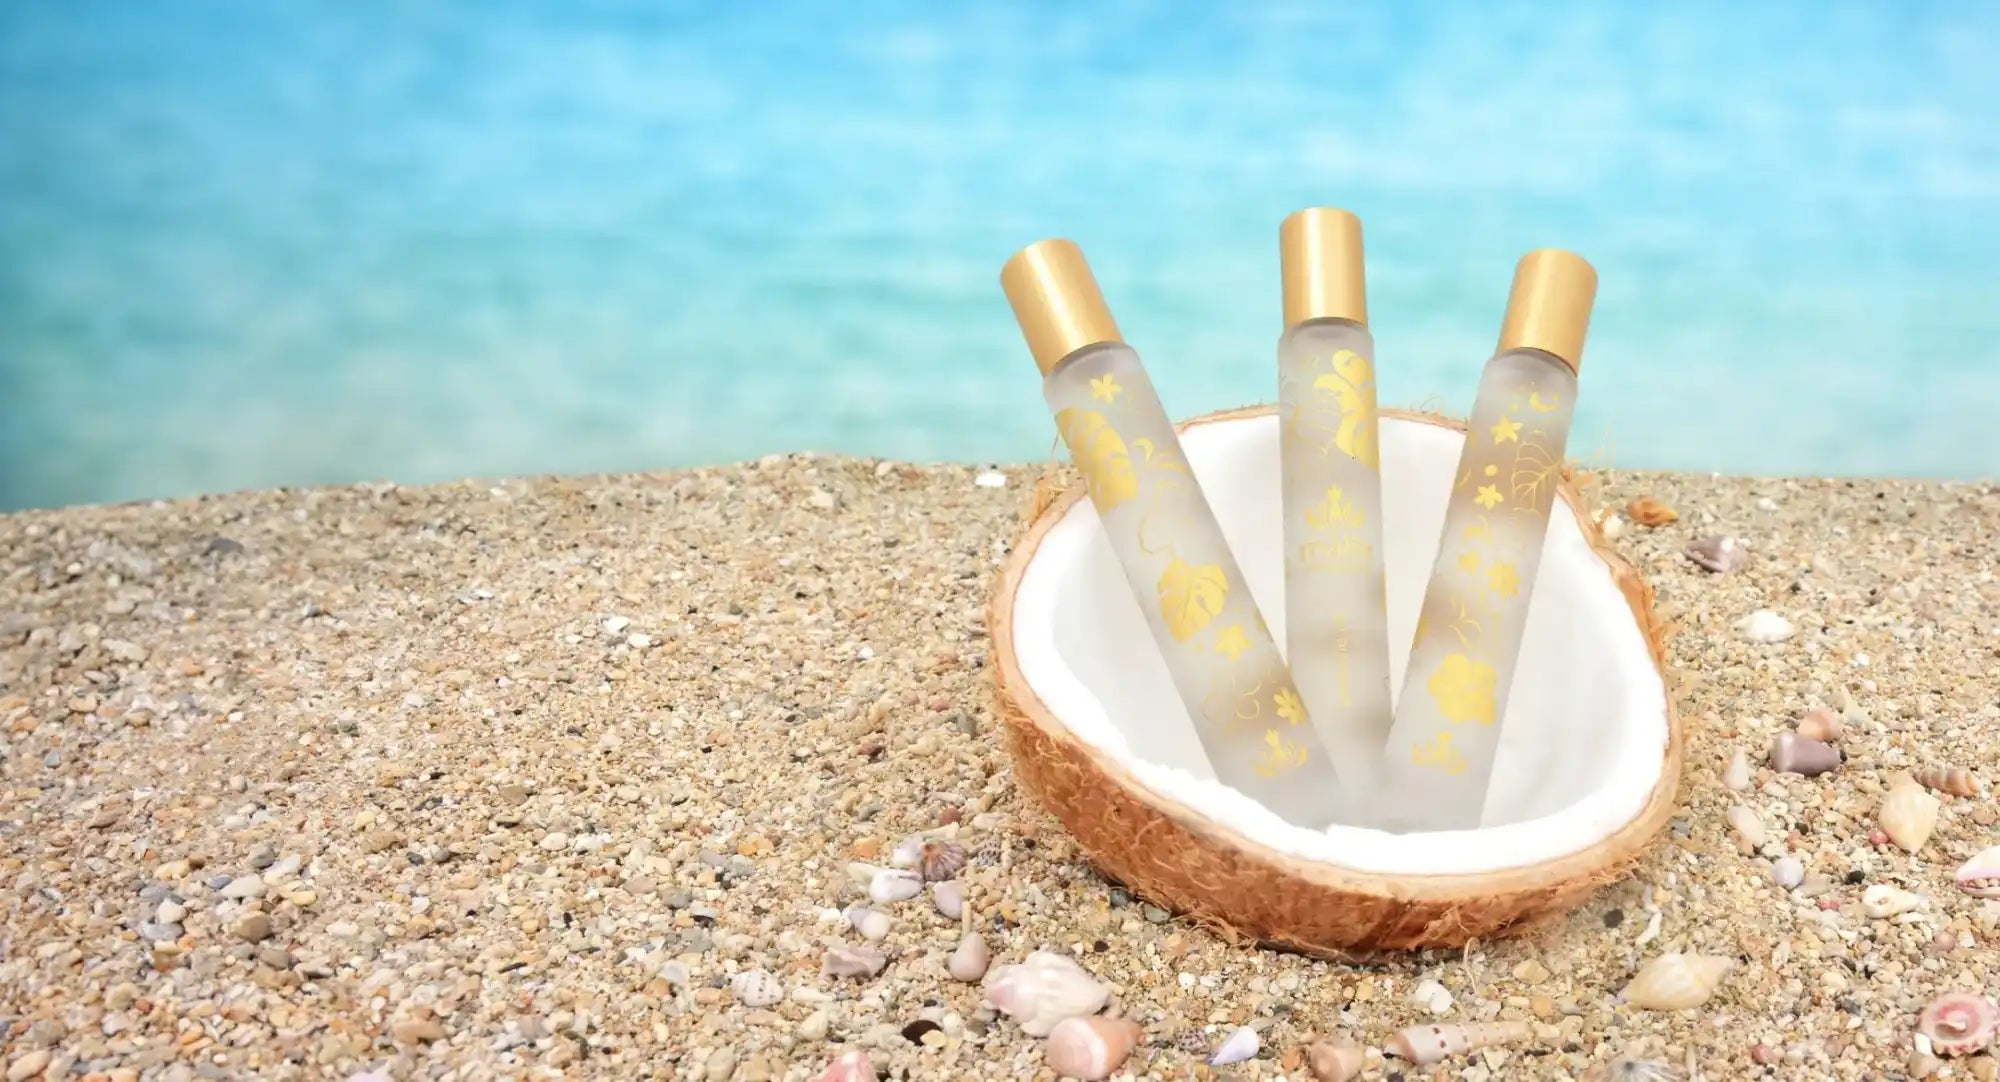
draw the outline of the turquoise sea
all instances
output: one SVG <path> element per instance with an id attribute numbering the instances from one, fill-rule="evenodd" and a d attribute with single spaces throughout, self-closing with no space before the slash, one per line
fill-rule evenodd
<path id="1" fill-rule="evenodd" d="M 0 509 L 306 483 L 665 468 L 805 449 L 978 462 L 1045 458 L 1054 433 L 996 280 L 1007 254 L 1046 234 L 1074 236 L 1091 256 L 1121 322 L 1178 415 L 1274 397 L 1278 220 L 1309 203 L 1346 205 L 1365 219 L 1384 400 L 1464 410 L 1497 328 L 1513 260 L 1532 246 L 1574 247 L 1602 274 L 1572 452 L 1597 462 L 1732 472 L 1996 477 L 2000 460 L 2000 5 L 1928 2 L 1349 4 L 1304 3 L 533 3 L 499 0 L 31 1 L 0 6 Z"/>

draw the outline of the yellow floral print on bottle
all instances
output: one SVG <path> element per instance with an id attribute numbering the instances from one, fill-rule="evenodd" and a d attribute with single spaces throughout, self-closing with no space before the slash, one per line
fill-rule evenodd
<path id="1" fill-rule="evenodd" d="M 1193 566 L 1178 557 L 1173 557 L 1159 580 L 1157 588 L 1161 612 L 1171 635 L 1179 642 L 1189 641 L 1214 619 L 1227 601 L 1230 582 L 1218 565 Z"/>
<path id="2" fill-rule="evenodd" d="M 1496 711 L 1495 695 L 1497 674 L 1492 666 L 1478 662 L 1462 653 L 1448 655 L 1426 685 L 1443 716 L 1454 722 L 1490 725 L 1494 723 Z"/>
<path id="3" fill-rule="evenodd" d="M 1302 700 L 1296 692 L 1290 689 L 1280 689 L 1274 697 L 1274 706 L 1278 716 L 1292 725 L 1303 724 L 1307 719 L 1307 713 Z"/>
<path id="4" fill-rule="evenodd" d="M 1417 766 L 1441 771 L 1450 774 L 1462 774 L 1467 768 L 1467 762 L 1464 756 L 1452 746 L 1452 735 L 1449 731 L 1438 733 L 1430 743 L 1412 748 L 1412 763 Z"/>
<path id="5" fill-rule="evenodd" d="M 1378 420 L 1374 374 L 1369 359 L 1352 350 L 1340 348 L 1327 357 L 1311 362 L 1307 368 L 1311 391 L 1295 412 L 1294 432 L 1321 453 L 1334 449 L 1370 467 L 1378 466 L 1379 453 Z"/>
<path id="6" fill-rule="evenodd" d="M 1091 410 L 1065 409 L 1058 413 L 1056 419 L 1063 440 L 1072 450 L 1073 458 L 1084 475 L 1091 500 L 1100 512 L 1109 511 L 1137 495 L 1139 482 L 1125 443 L 1103 414 Z"/>
<path id="7" fill-rule="evenodd" d="M 1262 776 L 1271 777 L 1297 769 L 1307 763 L 1308 753 L 1305 745 L 1287 740 L 1275 729 L 1268 729 L 1265 735 L 1265 751 L 1253 768 Z"/>

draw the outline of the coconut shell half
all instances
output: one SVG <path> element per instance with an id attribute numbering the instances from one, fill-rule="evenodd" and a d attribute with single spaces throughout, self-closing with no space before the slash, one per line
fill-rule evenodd
<path id="1" fill-rule="evenodd" d="M 1052 560 L 1097 561 L 1096 580 L 1110 556 L 1100 539 L 1076 540 L 1098 525 L 1079 485 L 1037 504 L 999 580 L 988 611 L 998 708 L 1018 780 L 1031 797 L 1063 823 L 1102 872 L 1146 898 L 1230 937 L 1323 957 L 1351 959 L 1515 935 L 1582 905 L 1597 887 L 1622 877 L 1655 839 L 1675 809 L 1683 749 L 1650 588 L 1604 538 L 1567 473 L 1560 486 L 1550 547 L 1561 532 L 1571 539 L 1564 569 L 1545 562 L 1536 595 L 1581 591 L 1597 601 L 1590 617 L 1565 610 L 1529 619 L 1529 640 L 1503 730 L 1503 771 L 1509 732 L 1534 737 L 1535 712 L 1580 714 L 1566 725 L 1622 725 L 1605 755 L 1620 765 L 1602 771 L 1553 758 L 1546 780 L 1516 787 L 1513 823 L 1489 801 L 1486 828 L 1446 836 L 1394 835 L 1337 827 L 1322 836 L 1287 825 L 1186 762 L 1164 767 L 1105 726 L 1136 734 L 1188 730 L 1185 708 L 1165 700 L 1140 663 L 1124 681 L 1101 677 L 1094 695 L 1049 659 L 1053 640 L 1070 635 L 1079 653 L 1102 652 L 1115 632 L 1140 627 L 1136 599 L 1122 625 L 1068 629 L 1120 603 L 1101 599 L 1065 610 L 1054 622 L 1021 604 L 1025 582 L 1043 595 L 1064 587 Z M 1283 642 L 1278 542 L 1254 540 L 1276 529 L 1277 421 L 1269 406 L 1206 415 L 1181 425 L 1188 454 L 1279 641 Z M 1419 597 L 1398 596 L 1398 561 L 1420 582 L 1437 548 L 1436 534 L 1396 536 L 1397 502 L 1444 504 L 1443 486 L 1423 485 L 1397 452 L 1455 459 L 1464 425 L 1427 414 L 1383 411 L 1383 461 L 1393 634 L 1412 625 Z M 1564 704 L 1561 651 L 1599 649 L 1623 650 L 1607 663 L 1586 659 L 1593 693 L 1619 705 Z M 1622 778 L 1570 799 L 1556 779 Z M 1522 692 L 1532 650 L 1544 656 L 1534 691 Z M 1513 755 L 1523 764 L 1541 754 L 1531 748 Z M 1543 624 L 1554 642 L 1533 642 Z M 1567 575 L 1572 586 L 1543 586 Z"/>

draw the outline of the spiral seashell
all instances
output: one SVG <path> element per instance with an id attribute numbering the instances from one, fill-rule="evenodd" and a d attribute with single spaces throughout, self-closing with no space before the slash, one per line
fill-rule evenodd
<path id="1" fill-rule="evenodd" d="M 1753 849 L 1760 848 L 1767 839 L 1765 829 L 1755 812 L 1746 806 L 1733 805 L 1725 813 L 1725 818 L 1734 831 Z"/>
<path id="2" fill-rule="evenodd" d="M 887 957 L 882 952 L 869 947 L 851 946 L 842 946 L 829 949 L 823 961 L 822 976 L 858 979 L 870 978 L 880 973 L 887 963 Z"/>
<path id="3" fill-rule="evenodd" d="M 1725 787 L 1733 791 L 1744 791 L 1750 789 L 1752 782 L 1752 776 L 1746 752 L 1739 748 L 1734 753 L 1723 774 L 1722 780 Z"/>
<path id="4" fill-rule="evenodd" d="M 888 936 L 893 924 L 892 918 L 887 914 L 867 906 L 855 905 L 847 908 L 843 914 L 854 929 L 867 941 L 878 942 Z"/>
<path id="5" fill-rule="evenodd" d="M 1965 992 L 1948 992 L 1934 999 L 1919 1016 L 1917 1030 L 1930 1040 L 1934 1053 L 1945 1056 L 1958 1056 L 1976 1052 L 1990 1044 L 2000 1023 L 2000 1008 L 1984 996 Z"/>
<path id="6" fill-rule="evenodd" d="M 1913 778 L 1915 782 L 1931 790 L 1959 797 L 1973 797 L 1981 795 L 1981 788 L 1977 776 L 1967 768 L 1947 766 L 1934 766 L 1920 769 L 1914 773 Z"/>
<path id="7" fill-rule="evenodd" d="M 1804 712 L 1795 727 L 1798 735 L 1811 739 L 1830 743 L 1839 741 L 1844 734 L 1844 727 L 1838 714 L 1832 710 L 1822 707 L 1816 707 Z"/>
<path id="8" fill-rule="evenodd" d="M 879 869 L 871 879 L 868 886 L 869 897 L 878 904 L 905 900 L 914 896 L 923 889 L 923 880 L 917 873 L 895 869 Z"/>
<path id="9" fill-rule="evenodd" d="M 1902 784 L 1896 786 L 1884 797 L 1878 823 L 1892 841 L 1907 852 L 1914 854 L 1924 847 L 1936 826 L 1941 801 L 1916 784 Z"/>
<path id="10" fill-rule="evenodd" d="M 845 1053 L 833 1060 L 823 1072 L 813 1078 L 810 1082 L 877 1082 L 877 1073 L 865 1051 L 856 1050 Z"/>
<path id="11" fill-rule="evenodd" d="M 1593 1069 L 1584 1076 L 1580 1082 L 1683 1082 L 1686 1076 L 1675 1066 L 1661 1061 L 1620 1058 Z"/>
<path id="12" fill-rule="evenodd" d="M 1108 1000 L 1111 992 L 1068 956 L 1048 951 L 1036 951 L 1018 964 L 1003 965 L 988 972 L 983 983 L 986 998 L 1000 1011 L 1014 1018 L 1029 1035 L 1044 1037 L 1064 1018 L 1095 1014 Z"/>
<path id="13" fill-rule="evenodd" d="M 966 865 L 966 854 L 964 848 L 956 842 L 945 840 L 925 842 L 921 847 L 916 865 L 924 882 L 937 882 L 950 879 Z"/>
<path id="14" fill-rule="evenodd" d="M 1811 776 L 1821 774 L 1839 767 L 1841 760 L 1840 751 L 1831 744 L 1787 732 L 1779 734 L 1773 741 L 1769 757 L 1772 768 L 1780 772 Z"/>
<path id="15" fill-rule="evenodd" d="M 1955 882 L 1960 890 L 1975 897 L 1986 898 L 2000 898 L 2000 844 L 1977 853 L 1955 872 Z"/>
<path id="16" fill-rule="evenodd" d="M 731 981 L 732 993 L 737 1001 L 749 1007 L 765 1007 L 776 1003 L 783 997 L 783 986 L 776 977 L 763 969 L 750 969 L 737 974 Z"/>
<path id="17" fill-rule="evenodd" d="M 1694 954 L 1667 953 L 1653 958 L 1644 965 L 1622 991 L 1621 996 L 1628 1002 L 1643 1009 L 1667 1011 L 1682 1010 L 1699 1006 L 1707 1001 L 1734 966 L 1734 960 L 1725 957 Z"/>
<path id="18" fill-rule="evenodd" d="M 1365 1063 L 1365 1051 L 1361 1046 L 1347 1041 L 1322 1040 L 1311 1045 L 1306 1051 L 1306 1064 L 1316 1082 L 1351 1082 L 1361 1071 Z"/>
<path id="19" fill-rule="evenodd" d="M 1890 918 L 1921 907 L 1926 903 L 1924 897 L 1886 884 L 1875 884 L 1864 891 L 1861 904 L 1865 914 L 1871 918 L 1880 919 Z"/>
<path id="20" fill-rule="evenodd" d="M 1249 1060 L 1257 1055 L 1261 1047 L 1261 1042 L 1256 1030 L 1248 1026 L 1242 1026 L 1232 1031 L 1209 1059 L 1209 1066 L 1220 1066 Z"/>
<path id="21" fill-rule="evenodd" d="M 1094 1082 L 1105 1079 L 1124 1062 L 1141 1034 L 1140 1026 L 1128 1020 L 1098 1017 L 1071 1017 L 1058 1022 L 1049 1035 L 1044 1050 L 1046 1062 L 1058 1075 Z"/>
<path id="22" fill-rule="evenodd" d="M 1432 1064 L 1450 1056 L 1525 1040 L 1531 1032 L 1528 1023 L 1521 1021 L 1408 1026 L 1397 1031 L 1385 1046 L 1387 1051 L 1420 1066 Z"/>
<path id="23" fill-rule="evenodd" d="M 968 931 L 962 937 L 958 945 L 946 962 L 947 971 L 954 979 L 969 983 L 979 981 L 985 974 L 990 964 L 991 952 L 982 936 L 976 931 Z"/>

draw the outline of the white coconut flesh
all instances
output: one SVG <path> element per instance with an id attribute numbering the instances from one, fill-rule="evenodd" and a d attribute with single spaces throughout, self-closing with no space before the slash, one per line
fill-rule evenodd
<path id="1" fill-rule="evenodd" d="M 1642 812 L 1663 770 L 1668 734 L 1666 692 L 1645 638 L 1608 565 L 1590 547 L 1572 506 L 1558 499 L 1535 583 L 1481 829 L 1400 834 L 1346 825 L 1317 829 L 1290 824 L 1215 777 L 1089 501 L 1077 499 L 1047 532 L 1022 576 L 1014 601 L 1012 646 L 1025 683 L 1051 716 L 1074 735 L 1124 765 L 1141 784 L 1206 816 L 1212 823 L 1297 858 L 1387 875 L 1465 874 L 1528 866 L 1576 853 L 1611 835 Z M 1183 433 L 1186 453 L 1274 635 L 1285 641 L 1277 417 L 1267 413 L 1199 423 Z M 1448 492 L 1464 438 L 1459 431 L 1422 421 L 1384 417 L 1381 428 L 1392 688 L 1400 689 L 1424 589 L 1436 554 Z"/>

